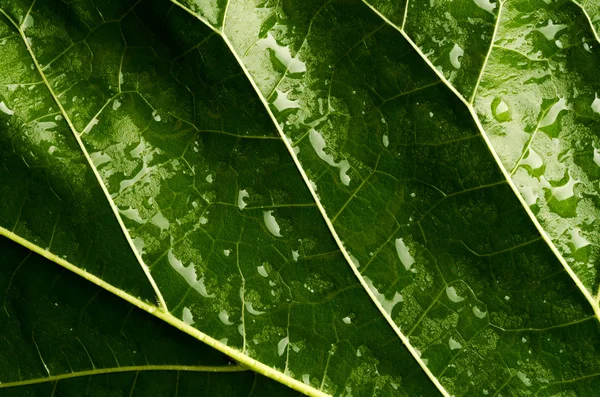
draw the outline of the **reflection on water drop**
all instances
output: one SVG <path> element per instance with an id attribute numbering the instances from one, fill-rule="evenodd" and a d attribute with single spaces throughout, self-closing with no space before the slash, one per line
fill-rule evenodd
<path id="1" fill-rule="evenodd" d="M 251 302 L 245 302 L 245 305 L 246 309 L 250 314 L 258 316 L 263 314 L 265 313 L 264 311 L 260 311 L 253 308 L 253 303 Z"/>
<path id="2" fill-rule="evenodd" d="M 108 155 L 102 152 L 98 151 L 99 152 L 94 152 L 90 154 L 90 160 L 91 158 L 93 164 L 96 168 L 103 164 L 108 162 L 112 160 L 112 158 Z"/>
<path id="3" fill-rule="evenodd" d="M 448 342 L 450 350 L 461 349 L 462 347 L 462 345 L 457 341 L 454 338 L 450 337 Z"/>
<path id="4" fill-rule="evenodd" d="M 570 240 L 576 250 L 582 248 L 591 244 L 587 239 L 580 235 L 581 231 L 581 229 L 576 227 L 577 228 L 574 228 L 570 231 L 567 233 L 571 236 Z"/>
<path id="5" fill-rule="evenodd" d="M 24 32 L 27 28 L 34 26 L 34 22 L 33 18 L 31 14 L 27 14 L 21 26 L 21 28 Z"/>
<path id="6" fill-rule="evenodd" d="M 531 148 L 529 148 L 527 157 L 521 160 L 521 164 L 530 166 L 533 170 L 540 168 L 543 164 L 543 160 L 535 150 Z"/>
<path id="7" fill-rule="evenodd" d="M 275 99 L 272 103 L 279 112 L 289 109 L 296 108 L 300 108 L 299 101 L 297 100 L 292 100 L 288 99 L 288 92 L 284 92 L 276 89 L 276 94 L 277 94 Z"/>
<path id="8" fill-rule="evenodd" d="M 581 181 L 573 178 L 569 171 L 568 173 L 569 179 L 565 185 L 557 187 L 552 187 L 551 190 L 554 198 L 555 198 L 559 201 L 565 200 L 574 196 L 574 186 Z"/>
<path id="9" fill-rule="evenodd" d="M 519 371 L 516 373 L 518 378 L 521 380 L 524 385 L 529 387 L 532 384 L 530 379 L 527 376 L 527 375 L 522 372 Z"/>
<path id="10" fill-rule="evenodd" d="M 257 270 L 260 275 L 265 278 L 268 278 L 268 273 L 264 265 L 262 265 L 257 267 Z"/>
<path id="11" fill-rule="evenodd" d="M 505 122 L 511 120 L 511 116 L 509 107 L 507 103 L 503 99 L 499 98 L 495 98 L 492 102 L 491 106 L 492 110 L 492 114 L 495 119 L 500 122 Z"/>
<path id="12" fill-rule="evenodd" d="M 415 261 L 410 253 L 408 248 L 401 237 L 395 240 L 395 245 L 397 254 L 401 262 L 404 266 L 407 271 L 411 271 L 411 267 Z"/>
<path id="13" fill-rule="evenodd" d="M 243 210 L 247 205 L 244 200 L 244 198 L 250 197 L 249 196 L 248 192 L 244 189 L 245 190 L 239 190 L 238 195 L 237 205 L 240 210 Z"/>
<path id="14" fill-rule="evenodd" d="M 554 40 L 555 37 L 558 32 L 568 27 L 566 26 L 568 25 L 563 25 L 559 24 L 555 25 L 552 20 L 549 20 L 547 26 L 540 28 L 536 29 L 544 35 L 547 40 Z"/>
<path id="15" fill-rule="evenodd" d="M 194 325 L 193 316 L 190 309 L 186 307 L 184 307 L 183 312 L 182 319 L 184 323 L 188 325 Z"/>
<path id="16" fill-rule="evenodd" d="M 495 9 L 497 5 L 496 3 L 493 3 L 489 0 L 474 0 L 474 2 L 477 6 L 490 13 L 493 14 Z"/>
<path id="17" fill-rule="evenodd" d="M 541 121 L 539 127 L 542 128 L 554 124 L 556 121 L 560 112 L 568 109 L 566 99 L 564 98 L 559 98 L 559 101 L 554 104 L 548 111 L 544 117 Z"/>
<path id="18" fill-rule="evenodd" d="M 127 218 L 136 222 L 140 224 L 144 224 L 147 221 L 140 217 L 139 210 L 131 207 L 127 207 L 129 208 L 123 210 L 119 208 L 119 213 L 123 215 Z"/>
<path id="19" fill-rule="evenodd" d="M 390 300 L 386 299 L 385 295 L 379 292 L 377 288 L 373 284 L 373 283 L 368 277 L 364 276 L 364 279 L 368 287 L 372 292 L 374 296 L 381 305 L 386 313 L 389 315 L 391 315 L 393 309 L 398 303 L 403 302 L 403 298 L 401 294 L 397 290 L 394 294 L 394 297 Z"/>
<path id="20" fill-rule="evenodd" d="M 592 110 L 596 113 L 600 114 L 600 97 L 599 99 L 596 92 L 595 94 L 595 98 L 591 105 Z"/>
<path id="21" fill-rule="evenodd" d="M 170 225 L 170 223 L 166 217 L 159 211 L 151 218 L 150 222 L 161 230 L 161 232 L 168 229 Z"/>
<path id="22" fill-rule="evenodd" d="M 451 64 L 454 68 L 459 69 L 461 66 L 461 62 L 459 58 L 460 58 L 464 55 L 464 51 L 459 45 L 455 43 L 449 55 Z"/>
<path id="23" fill-rule="evenodd" d="M 382 142 L 385 147 L 388 147 L 389 145 L 389 138 L 387 134 L 384 134 L 382 138 Z"/>
<path id="24" fill-rule="evenodd" d="M 82 134 L 89 133 L 93 127 L 99 123 L 99 121 L 97 118 L 93 118 L 84 129 L 82 132 Z"/>
<path id="25" fill-rule="evenodd" d="M 229 320 L 229 315 L 225 309 L 224 309 L 219 312 L 218 316 L 222 323 L 226 325 L 233 325 L 234 323 Z"/>
<path id="26" fill-rule="evenodd" d="M 484 319 L 488 312 L 480 310 L 477 306 L 473 306 L 473 312 L 476 317 L 480 319 Z"/>
<path id="27" fill-rule="evenodd" d="M 333 156 L 325 152 L 326 144 L 325 140 L 320 133 L 313 129 L 311 129 L 309 135 L 309 140 L 312 146 L 319 158 L 327 163 L 332 166 L 340 169 L 340 179 L 344 185 L 349 186 L 351 179 L 347 174 L 350 168 L 350 164 L 347 160 L 343 160 L 338 163 L 335 162 Z"/>
<path id="28" fill-rule="evenodd" d="M 272 51 L 276 59 L 292 74 L 306 72 L 306 64 L 299 59 L 292 57 L 290 49 L 288 46 L 283 46 L 279 45 L 271 33 L 268 33 L 266 37 L 257 42 L 258 47 L 263 50 L 268 49 Z"/>
<path id="29" fill-rule="evenodd" d="M 167 258 L 169 263 L 174 270 L 183 277 L 187 284 L 196 290 L 202 296 L 208 298 L 213 298 L 216 296 L 213 294 L 208 294 L 206 287 L 204 283 L 204 277 L 202 276 L 198 279 L 194 263 L 192 262 L 186 267 L 175 255 L 172 248 L 167 252 Z"/>
<path id="30" fill-rule="evenodd" d="M 593 157 L 594 162 L 599 166 L 600 166 L 600 149 L 594 148 Z"/>
<path id="31" fill-rule="evenodd" d="M 452 302 L 457 303 L 465 300 L 465 298 L 459 296 L 455 288 L 451 286 L 446 288 L 446 293 L 448 297 Z"/>
<path id="32" fill-rule="evenodd" d="M 280 232 L 280 227 L 277 221 L 273 215 L 272 216 L 273 211 L 264 211 L 263 214 L 263 219 L 268 231 L 272 234 L 277 237 L 283 237 Z"/>
<path id="33" fill-rule="evenodd" d="M 0 105 L 0 111 L 9 115 L 10 116 L 12 116 L 15 112 L 7 107 L 3 100 L 2 102 L 1 100 Z"/>
<path id="34" fill-rule="evenodd" d="M 278 351 L 278 355 L 281 356 L 282 356 L 286 349 L 289 343 L 289 336 L 286 336 L 278 342 L 278 347 L 277 345 Z"/>

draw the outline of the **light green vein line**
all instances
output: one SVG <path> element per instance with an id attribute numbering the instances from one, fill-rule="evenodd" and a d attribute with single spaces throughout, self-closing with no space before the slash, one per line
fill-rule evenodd
<path id="1" fill-rule="evenodd" d="M 567 327 L 588 321 L 596 317 L 594 316 L 590 316 L 579 319 L 569 322 L 570 323 L 559 324 L 543 328 L 530 328 L 510 329 L 501 327 L 490 322 L 490 326 L 504 332 L 516 332 L 514 333 L 523 332 L 544 332 L 550 330 Z"/>
<path id="2" fill-rule="evenodd" d="M 249 369 L 243 366 L 238 365 L 226 366 L 196 366 L 174 365 L 146 365 L 144 366 L 130 366 L 103 368 L 73 372 L 58 375 L 54 375 L 43 378 L 37 378 L 12 382 L 0 383 L 0 389 L 52 382 L 81 377 L 128 372 L 161 371 L 207 372 L 214 373 L 230 373 L 248 371 Z"/>

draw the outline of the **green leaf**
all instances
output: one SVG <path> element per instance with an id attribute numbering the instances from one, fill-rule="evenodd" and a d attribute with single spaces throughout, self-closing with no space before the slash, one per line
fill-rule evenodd
<path id="1" fill-rule="evenodd" d="M 0 2 L 0 73 L 1 233 L 157 317 L 174 333 L 185 332 L 258 372 L 309 395 L 594 395 L 599 371 L 596 264 L 593 97 L 596 43 L 594 39 L 595 4 L 469 1 L 452 2 L 266 1 L 85 1 L 69 4 L 53 0 Z M 547 41 L 542 27 L 560 23 L 570 27 L 559 31 L 561 44 Z M 202 382 L 204 374 L 185 374 L 189 382 Z M 545 167 L 532 167 L 535 149 Z M 151 377 L 147 380 L 163 386 L 169 381 Z"/>
<path id="2" fill-rule="evenodd" d="M 2 396 L 51 395 L 135 395 L 151 396 L 166 395 L 295 395 L 292 391 L 233 362 L 226 356 L 180 332 L 95 285 L 82 279 L 3 237 L 0 240 L 0 248 L 7 259 L 0 269 L 0 287 L 3 293 L 0 327 L 3 337 L 0 341 L 0 374 L 2 381 L 0 388 Z"/>

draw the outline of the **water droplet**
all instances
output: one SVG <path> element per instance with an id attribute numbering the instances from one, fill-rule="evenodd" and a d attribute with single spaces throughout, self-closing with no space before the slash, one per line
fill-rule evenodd
<path id="1" fill-rule="evenodd" d="M 265 278 L 268 278 L 268 273 L 264 265 L 262 265 L 257 267 L 258 274 Z"/>
<path id="2" fill-rule="evenodd" d="M 581 231 L 581 229 L 576 227 L 572 229 L 572 230 L 568 232 L 571 238 L 571 242 L 576 250 L 582 248 L 591 244 L 587 239 L 580 235 Z"/>
<path id="3" fill-rule="evenodd" d="M 184 307 L 183 312 L 182 319 L 184 323 L 188 325 L 194 325 L 193 316 L 190 309 L 186 307 Z"/>
<path id="4" fill-rule="evenodd" d="M 454 68 L 458 69 L 461 67 L 461 63 L 459 59 L 460 58 L 464 55 L 464 51 L 459 45 L 455 43 L 449 55 L 451 64 Z"/>
<path id="5" fill-rule="evenodd" d="M 306 72 L 306 64 L 296 57 L 292 57 L 290 49 L 288 46 L 283 46 L 279 45 L 271 33 L 268 33 L 266 37 L 257 41 L 257 47 L 263 50 L 268 49 L 272 51 L 276 58 L 282 65 L 286 67 L 291 74 Z"/>
<path id="6" fill-rule="evenodd" d="M 8 115 L 13 115 L 14 113 L 14 111 L 8 108 L 4 101 L 0 101 L 0 111 Z"/>
<path id="7" fill-rule="evenodd" d="M 344 317 L 342 320 L 344 323 L 349 325 L 349 323 L 350 325 L 352 321 L 350 317 L 348 316 Z"/>
<path id="8" fill-rule="evenodd" d="M 596 113 L 600 114 L 600 97 L 599 99 L 597 93 L 595 93 L 595 98 L 591 105 L 592 110 Z"/>
<path id="9" fill-rule="evenodd" d="M 229 315 L 225 309 L 224 309 L 219 312 L 218 316 L 222 323 L 226 325 L 233 325 L 234 323 L 229 320 Z"/>
<path id="10" fill-rule="evenodd" d="M 279 341 L 278 344 L 277 349 L 278 347 L 278 355 L 281 356 L 282 356 L 286 349 L 289 343 L 289 336 L 286 336 Z"/>
<path id="11" fill-rule="evenodd" d="M 288 99 L 288 92 L 284 92 L 276 89 L 277 94 L 276 98 L 272 103 L 279 112 L 289 109 L 296 108 L 300 108 L 299 101 L 297 100 L 292 100 Z"/>
<path id="12" fill-rule="evenodd" d="M 264 311 L 260 311 L 253 308 L 253 303 L 251 302 L 245 302 L 245 305 L 246 309 L 250 314 L 258 316 L 263 314 L 265 313 Z"/>
<path id="13" fill-rule="evenodd" d="M 21 30 L 24 31 L 28 28 L 34 26 L 34 20 L 31 14 L 27 14 L 21 26 Z"/>
<path id="14" fill-rule="evenodd" d="M 453 302 L 457 303 L 465 300 L 465 298 L 459 296 L 455 288 L 451 286 L 446 288 L 446 293 L 449 299 Z"/>
<path id="15" fill-rule="evenodd" d="M 280 227 L 276 220 L 274 216 L 272 215 L 273 211 L 264 211 L 263 214 L 263 219 L 268 231 L 273 235 L 277 237 L 283 237 L 280 232 Z"/>
<path id="16" fill-rule="evenodd" d="M 572 177 L 569 170 L 568 175 L 569 179 L 565 185 L 557 187 L 553 187 L 551 188 L 554 199 L 555 197 L 559 201 L 565 200 L 574 196 L 574 188 L 577 183 L 580 183 L 580 181 Z"/>
<path id="17" fill-rule="evenodd" d="M 138 209 L 135 209 L 131 207 L 127 207 L 129 208 L 123 210 L 119 208 L 119 213 L 123 215 L 127 218 L 136 222 L 140 224 L 145 224 L 146 222 L 140 215 Z"/>
<path id="18" fill-rule="evenodd" d="M 87 125 L 82 132 L 82 134 L 85 134 L 90 132 L 93 127 L 99 123 L 99 121 L 97 118 L 93 118 Z"/>
<path id="19" fill-rule="evenodd" d="M 187 267 L 173 254 L 173 249 L 169 249 L 167 257 L 169 263 L 174 270 L 184 278 L 184 280 L 202 296 L 208 298 L 213 298 L 216 296 L 213 294 L 208 294 L 206 287 L 204 283 L 204 278 L 202 275 L 199 279 L 196 273 L 196 269 L 194 264 L 192 261 Z"/>
<path id="20" fill-rule="evenodd" d="M 476 317 L 482 319 L 487 315 L 487 312 L 485 311 L 480 310 L 477 306 L 473 306 L 473 312 Z"/>
<path id="21" fill-rule="evenodd" d="M 334 162 L 334 157 L 331 155 L 326 153 L 324 150 L 327 145 L 324 139 L 320 133 L 313 129 L 310 130 L 309 136 L 309 140 L 312 146 L 319 158 L 327 163 L 332 166 L 340 169 L 340 179 L 344 185 L 349 186 L 350 180 L 351 180 L 347 173 L 350 168 L 349 162 L 347 160 L 343 160 L 338 163 Z"/>
<path id="22" fill-rule="evenodd" d="M 559 101 L 554 104 L 548 111 L 540 123 L 539 128 L 542 128 L 554 124 L 556 121 L 560 112 L 568 109 L 566 99 L 562 98 L 559 98 Z"/>
<path id="23" fill-rule="evenodd" d="M 170 223 L 166 217 L 159 211 L 151 218 L 150 222 L 159 228 L 161 232 L 168 229 L 170 227 Z"/>
<path id="24" fill-rule="evenodd" d="M 524 385 L 529 387 L 532 384 L 530 380 L 523 372 L 519 371 L 515 374 L 517 374 L 517 376 L 523 383 Z"/>
<path id="25" fill-rule="evenodd" d="M 543 164 L 543 160 L 542 159 L 539 155 L 533 148 L 529 148 L 528 150 L 529 152 L 527 156 L 521 162 L 522 165 L 526 165 L 530 166 L 533 170 L 540 168 Z"/>
<path id="26" fill-rule="evenodd" d="M 474 0 L 474 3 L 479 7 L 488 12 L 492 14 L 494 14 L 494 8 L 495 10 L 497 4 L 495 3 L 491 3 L 490 0 Z"/>
<path id="27" fill-rule="evenodd" d="M 540 28 L 536 29 L 540 32 L 545 36 L 547 40 L 554 40 L 555 37 L 558 32 L 568 27 L 566 26 L 568 25 L 563 25 L 559 24 L 555 25 L 552 20 L 549 20 L 547 26 Z"/>
<path id="28" fill-rule="evenodd" d="M 244 200 L 244 198 L 250 197 L 247 191 L 245 190 L 239 190 L 238 195 L 238 201 L 237 199 L 238 208 L 241 210 L 243 210 L 247 205 Z"/>
<path id="29" fill-rule="evenodd" d="M 454 338 L 450 337 L 448 342 L 450 350 L 461 349 L 462 347 L 462 345 L 457 341 Z"/>
<path id="30" fill-rule="evenodd" d="M 408 248 L 404 242 L 402 238 L 397 238 L 395 242 L 396 251 L 399 258 L 402 263 L 407 271 L 411 271 L 411 267 L 415 261 L 411 255 Z"/>
<path id="31" fill-rule="evenodd" d="M 398 303 L 403 302 L 403 298 L 401 294 L 397 290 L 394 294 L 394 297 L 390 300 L 386 299 L 384 294 L 379 293 L 379 291 L 375 287 L 372 282 L 368 277 L 364 276 L 364 279 L 367 285 L 372 292 L 375 297 L 379 302 L 383 308 L 385 312 L 391 315 L 393 309 Z"/>
<path id="32" fill-rule="evenodd" d="M 145 244 L 144 240 L 141 237 L 137 236 L 139 237 L 135 237 L 132 241 L 134 246 L 136 250 L 140 256 L 143 256 L 144 252 L 143 251 Z"/>

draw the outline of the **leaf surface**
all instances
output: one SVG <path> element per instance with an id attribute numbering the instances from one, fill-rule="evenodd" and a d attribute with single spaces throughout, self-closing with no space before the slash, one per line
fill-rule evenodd
<path id="1" fill-rule="evenodd" d="M 546 195 L 538 210 L 529 208 L 519 181 L 530 189 L 537 188 L 532 179 L 511 179 L 506 161 L 516 147 L 505 148 L 490 132 L 507 121 L 517 132 L 523 119 L 484 118 L 485 101 L 511 85 L 493 81 L 522 63 L 488 50 L 503 32 L 495 17 L 513 9 L 507 24 L 523 34 L 515 19 L 530 2 L 497 3 L 464 0 L 456 7 L 441 1 L 427 3 L 336 1 L 274 2 L 156 1 L 139 2 L 12 3 L 2 6 L 8 49 L 0 67 L 8 77 L 0 92 L 6 110 L 3 186 L 10 198 L 0 217 L 4 234 L 89 279 L 179 329 L 207 343 L 257 371 L 308 394 L 374 395 L 552 395 L 561 391 L 588 396 L 596 386 L 598 326 L 592 294 L 594 272 L 570 264 L 569 251 L 557 243 L 542 214 L 555 211 Z M 39 204 L 23 218 L 15 208 L 30 208 L 18 198 L 30 191 L 33 201 L 56 195 L 48 208 Z M 582 218 L 558 214 L 565 225 L 581 228 Z M 577 261 L 593 260 L 592 237 L 579 235 L 591 244 Z M 571 14 L 585 16 L 578 4 L 564 3 Z M 70 207 L 82 211 L 99 208 L 88 216 L 71 215 Z M 545 89 L 537 71 L 531 89 Z M 566 141 L 573 153 L 582 154 L 575 141 Z M 60 222 L 63 211 L 74 219 Z M 590 19 L 581 28 L 590 35 Z"/>

